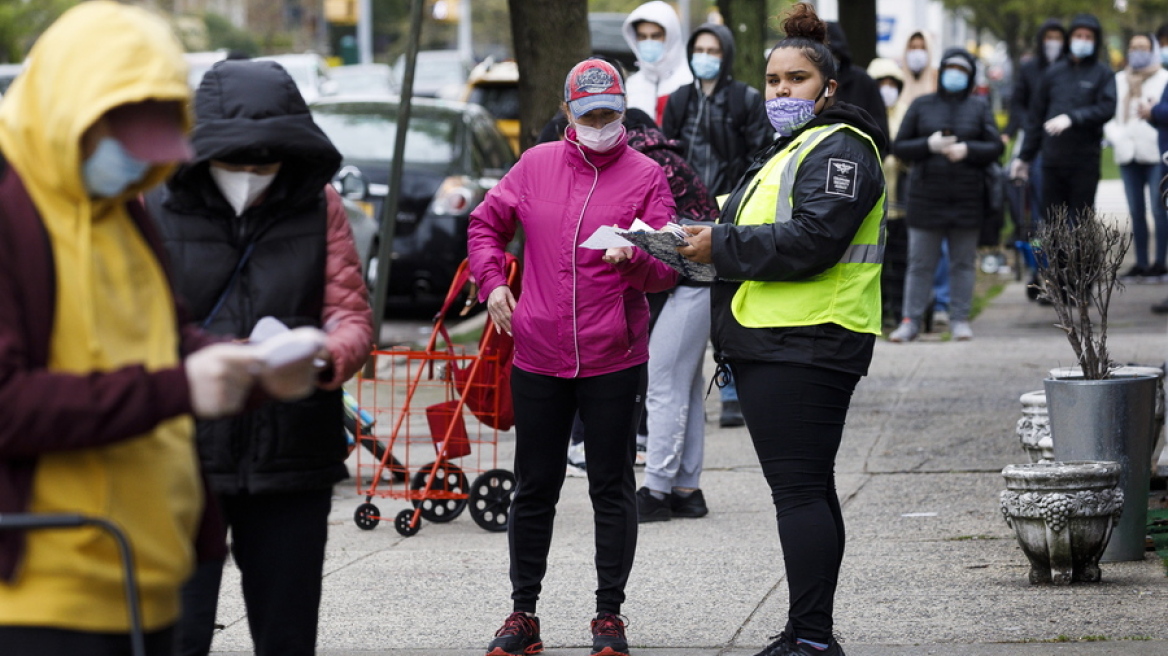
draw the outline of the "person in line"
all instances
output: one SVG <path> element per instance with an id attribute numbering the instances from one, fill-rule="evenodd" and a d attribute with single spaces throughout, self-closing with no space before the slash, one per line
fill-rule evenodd
<path id="1" fill-rule="evenodd" d="M 939 92 L 919 97 L 908 109 L 893 145 L 893 153 L 910 164 L 906 220 L 909 231 L 908 269 L 905 282 L 902 324 L 888 336 L 891 342 L 910 342 L 919 336 L 933 276 L 941 251 L 942 240 L 947 240 L 950 248 L 949 269 L 952 297 L 952 338 L 961 342 L 974 336 L 969 322 L 974 288 L 976 251 L 980 227 L 986 215 L 986 168 L 998 159 L 1004 149 L 987 99 L 971 95 L 976 75 L 976 59 L 962 48 L 950 48 L 943 55 Z"/>
<path id="2" fill-rule="evenodd" d="M 133 554 L 146 652 L 152 656 L 171 656 L 180 608 L 180 587 L 192 571 L 196 557 L 222 557 L 222 532 L 205 501 L 193 441 L 193 417 L 210 420 L 240 411 L 252 392 L 257 356 L 249 345 L 219 343 L 190 324 L 170 285 L 159 235 L 137 198 L 190 156 L 185 108 L 190 95 L 181 45 L 165 23 L 141 8 L 95 0 L 68 10 L 40 36 L 23 71 L 0 105 L 0 442 L 0 517 L 20 513 L 84 515 L 116 524 L 128 538 Z M 115 541 L 99 527 L 0 533 L 0 650 L 7 656 L 73 655 L 124 656 L 132 653 L 123 568 Z M 311 390 L 311 357 L 260 375 L 265 390 L 288 400 Z"/>
<path id="3" fill-rule="evenodd" d="M 1008 121 L 1002 133 L 1003 143 L 1017 139 L 1013 148 L 1011 161 L 1020 155 L 1026 132 L 1031 128 L 1027 126 L 1030 111 L 1042 78 L 1051 65 L 1067 55 L 1066 32 L 1060 21 L 1052 18 L 1045 21 L 1039 28 L 1035 36 L 1035 49 L 1031 56 L 1022 61 L 1017 74 L 1011 99 Z M 1019 221 L 1025 219 L 1020 235 L 1031 237 L 1043 216 L 1042 185 L 1042 152 L 1036 155 L 1028 180 L 1025 184 L 1025 199 L 1018 200 L 1018 207 L 1013 210 Z M 1027 299 L 1037 300 L 1038 290 L 1037 269 L 1034 268 L 1027 289 Z M 1027 212 L 1022 212 L 1022 205 L 1029 203 Z"/>
<path id="4" fill-rule="evenodd" d="M 1159 100 L 1147 113 L 1146 119 L 1157 131 L 1159 151 L 1162 158 L 1164 153 L 1168 153 L 1168 87 L 1166 87 Z M 1168 22 L 1158 28 L 1156 34 L 1162 66 L 1168 70 Z M 1168 189 L 1168 163 L 1161 159 L 1161 166 L 1159 171 L 1160 181 L 1157 189 L 1159 196 L 1157 200 L 1161 204 L 1168 203 L 1166 193 Z M 1154 314 L 1168 314 L 1168 298 L 1152 305 L 1150 309 Z"/>
<path id="5" fill-rule="evenodd" d="M 900 101 L 908 108 L 918 97 L 936 92 L 938 86 L 939 72 L 933 62 L 933 51 L 930 37 L 926 32 L 918 30 L 910 34 L 903 57 L 903 70 L 907 73 Z"/>
<path id="6" fill-rule="evenodd" d="M 883 136 L 866 112 L 835 100 L 837 68 L 826 43 L 826 26 L 806 3 L 798 3 L 780 26 L 787 36 L 772 49 L 766 66 L 767 115 L 781 138 L 752 164 L 723 207 L 719 226 L 686 228 L 691 242 L 677 251 L 695 262 L 712 262 L 718 275 L 712 289 L 712 330 L 717 362 L 734 369 L 747 426 L 775 504 L 790 599 L 786 628 L 757 656 L 842 656 L 843 650 L 833 636 L 833 601 L 844 551 L 844 523 L 834 481 L 834 466 L 853 389 L 868 369 L 880 323 L 880 276 L 885 192 L 880 154 Z"/>
<path id="7" fill-rule="evenodd" d="M 665 225 L 677 212 L 667 179 L 659 164 L 629 147 L 622 120 L 628 104 L 620 74 L 606 62 L 590 58 L 575 65 L 565 79 L 563 109 L 571 121 L 563 140 L 532 147 L 472 212 L 468 232 L 468 258 L 490 316 L 499 328 L 514 334 L 515 348 L 511 383 L 516 420 L 515 471 L 517 482 L 508 524 L 513 610 L 486 649 L 490 656 L 533 654 L 543 650 L 537 609 L 551 541 L 555 509 L 565 477 L 564 460 L 576 411 L 584 424 L 589 489 L 596 528 L 596 616 L 591 622 L 594 655 L 627 656 L 626 620 L 619 615 L 636 549 L 637 526 L 633 445 L 646 383 L 649 308 L 644 293 L 670 289 L 678 275 L 664 263 L 633 247 L 594 250 L 580 247 L 601 225 L 627 228 L 638 218 L 656 229 Z M 503 275 L 505 248 L 521 225 L 525 234 L 523 292 L 517 303 Z"/>
<path id="8" fill-rule="evenodd" d="M 774 140 L 774 130 L 767 120 L 762 95 L 755 88 L 733 78 L 733 67 L 736 48 L 732 33 L 726 26 L 715 24 L 703 24 L 694 31 L 687 44 L 687 55 L 695 80 L 672 93 L 666 103 L 662 126 L 665 137 L 683 143 L 686 159 L 697 172 L 711 195 L 716 198 L 729 192 L 739 180 L 752 158 Z M 733 378 L 720 387 L 721 407 L 719 422 L 720 427 L 736 427 L 744 425 Z"/>
<path id="9" fill-rule="evenodd" d="M 879 86 L 867 71 L 854 63 L 846 35 L 841 25 L 837 22 L 828 22 L 829 47 L 836 58 L 839 74 L 838 101 L 848 103 L 867 111 L 881 130 L 888 143 L 896 135 L 890 131 L 887 115 L 887 106 L 882 98 Z M 903 87 L 903 77 L 900 85 Z"/>
<path id="10" fill-rule="evenodd" d="M 266 61 L 230 60 L 216 63 L 204 76 L 195 96 L 194 158 L 146 199 L 162 233 L 175 273 L 176 287 L 190 305 L 194 319 L 215 335 L 248 336 L 262 317 L 273 317 L 291 328 L 313 325 L 328 335 L 319 359 L 324 363 L 311 397 L 295 403 L 269 403 L 235 418 L 197 423 L 197 442 L 202 465 L 231 533 L 231 553 L 240 571 L 249 627 L 257 654 L 312 655 L 315 648 L 328 519 L 334 484 L 347 477 L 341 384 L 360 369 L 372 347 L 372 318 L 351 230 L 339 195 L 329 184 L 342 156 L 314 122 L 290 75 L 277 63 Z M 184 589 L 184 610 L 180 626 L 181 656 L 205 655 L 209 653 L 224 561 L 203 563 Z"/>
<path id="11" fill-rule="evenodd" d="M 648 377 L 644 414 L 647 418 L 647 451 L 643 486 L 637 490 L 638 522 L 668 521 L 673 518 L 701 518 L 710 512 L 699 484 L 704 462 L 705 422 L 704 401 L 706 386 L 702 369 L 710 330 L 709 283 L 694 281 L 682 276 L 674 289 L 648 295 L 651 308 Z M 719 209 L 701 179 L 683 156 L 683 146 L 679 141 L 667 139 L 648 115 L 631 107 L 624 118 L 630 147 L 648 156 L 662 167 L 669 182 L 679 220 L 715 222 Z"/>
<path id="12" fill-rule="evenodd" d="M 1021 154 L 1011 165 L 1011 178 L 1026 180 L 1038 156 L 1042 155 L 1042 195 L 1044 218 L 1060 207 L 1072 216 L 1093 210 L 1096 192 L 1101 175 L 1101 145 L 1103 137 L 1103 125 L 1116 114 L 1116 81 L 1108 65 L 1101 26 L 1095 15 L 1079 14 L 1069 24 L 1068 56 L 1052 64 L 1043 75 L 1032 104 Z"/>
<path id="13" fill-rule="evenodd" d="M 904 195 L 908 170 L 906 165 L 893 154 L 887 153 L 883 161 L 887 192 L 886 229 L 886 240 L 882 273 L 882 323 L 891 330 L 899 324 L 903 302 L 904 281 L 907 269 L 908 234 L 904 219 L 905 213 Z M 867 74 L 877 82 L 880 95 L 885 106 L 890 137 L 894 137 L 898 131 L 908 106 L 901 102 L 904 85 L 904 73 L 893 59 L 877 57 L 869 63 Z"/>
<path id="14" fill-rule="evenodd" d="M 637 56 L 637 71 L 627 78 L 628 106 L 642 110 L 654 118 L 658 125 L 662 123 L 666 100 L 673 91 L 693 81 L 690 69 L 686 64 L 686 56 L 682 43 L 683 34 L 676 10 L 669 4 L 660 0 L 653 0 L 639 6 L 628 15 L 622 26 L 622 32 L 629 46 Z"/>
<path id="15" fill-rule="evenodd" d="M 1168 84 L 1168 71 L 1162 68 L 1159 59 L 1159 47 L 1151 34 L 1133 34 L 1129 40 L 1125 68 L 1115 74 L 1116 102 L 1115 116 L 1103 126 L 1105 138 L 1112 145 L 1114 158 L 1123 181 L 1131 221 L 1136 261 L 1130 269 L 1122 274 L 1127 279 L 1144 279 L 1157 281 L 1168 272 L 1165 264 L 1168 253 L 1168 212 L 1160 196 L 1161 160 L 1157 130 L 1148 120 L 1153 106 L 1158 103 Z M 1155 243 L 1153 253 L 1155 259 L 1149 262 L 1149 233 L 1147 221 L 1148 197 L 1154 225 Z"/>

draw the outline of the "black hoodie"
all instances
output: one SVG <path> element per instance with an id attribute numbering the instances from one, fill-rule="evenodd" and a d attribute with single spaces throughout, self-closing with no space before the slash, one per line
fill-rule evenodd
<path id="1" fill-rule="evenodd" d="M 1057 19 L 1048 19 L 1039 28 L 1035 35 L 1035 50 L 1032 56 L 1020 62 L 1015 78 L 1015 83 L 1010 102 L 1009 120 L 1003 132 L 1013 138 L 1019 129 L 1024 129 L 1033 96 L 1039 85 L 1042 76 L 1053 62 L 1047 60 L 1045 53 L 1044 38 L 1047 32 L 1056 31 L 1063 36 L 1063 48 L 1056 61 L 1065 57 L 1067 46 L 1066 31 Z"/>
<path id="2" fill-rule="evenodd" d="M 692 59 L 694 44 L 699 35 L 709 32 L 719 40 L 722 50 L 721 67 L 712 93 L 707 97 L 701 90 L 701 80 L 682 86 L 670 95 L 662 119 L 662 130 L 667 138 L 682 141 L 685 157 L 714 196 L 726 193 L 732 188 L 753 156 L 773 141 L 774 130 L 767 119 L 762 95 L 754 88 L 732 78 L 735 44 L 731 31 L 723 25 L 703 24 L 693 32 L 687 44 L 687 63 Z"/>
<path id="3" fill-rule="evenodd" d="M 846 36 L 840 24 L 836 22 L 827 22 L 827 28 L 829 40 L 828 45 L 838 62 L 837 89 L 835 93 L 838 100 L 854 105 L 868 112 L 888 140 L 896 136 L 889 133 L 887 110 L 879 90 L 879 86 L 867 73 L 865 69 L 854 64 Z"/>
<path id="4" fill-rule="evenodd" d="M 784 281 L 806 279 L 821 274 L 839 262 L 869 212 L 875 206 L 885 189 L 880 157 L 869 143 L 846 129 L 828 137 L 808 153 L 796 172 L 792 221 L 740 227 L 732 223 L 759 170 L 792 139 L 782 137 L 752 163 L 723 208 L 721 223 L 712 232 L 714 262 L 718 277 L 712 289 L 712 337 L 718 361 L 760 361 L 799 364 L 864 375 L 870 362 L 875 336 L 854 332 L 835 324 L 759 329 L 742 327 L 734 317 L 729 304 L 742 280 Z M 869 134 L 879 149 L 886 149 L 886 140 L 868 113 L 846 103 L 837 102 L 822 112 L 797 133 L 816 127 L 844 123 Z M 855 193 L 851 198 L 825 193 L 825 179 L 831 175 L 833 162 L 856 163 Z"/>
<path id="5" fill-rule="evenodd" d="M 1051 65 L 1043 75 L 1030 109 L 1025 138 L 1020 157 L 1025 162 L 1032 162 L 1041 151 L 1044 159 L 1043 167 L 1088 168 L 1099 171 L 1104 124 L 1115 115 L 1116 93 L 1114 75 L 1108 65 L 1100 23 L 1094 16 L 1084 14 L 1076 17 L 1068 27 L 1068 36 L 1080 27 L 1089 28 L 1094 35 L 1095 49 L 1090 56 L 1077 60 L 1069 55 Z M 1045 121 L 1065 113 L 1071 120 L 1071 126 L 1057 136 L 1048 135 L 1042 128 Z"/>

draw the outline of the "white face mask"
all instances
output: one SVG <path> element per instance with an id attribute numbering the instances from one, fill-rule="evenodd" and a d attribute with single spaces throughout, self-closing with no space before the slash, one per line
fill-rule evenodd
<path id="1" fill-rule="evenodd" d="M 262 175 L 245 171 L 231 171 L 212 165 L 210 169 L 211 175 L 225 199 L 239 216 L 270 186 L 277 174 Z"/>
<path id="2" fill-rule="evenodd" d="M 881 85 L 879 88 L 880 93 L 886 107 L 890 107 L 895 104 L 899 96 L 899 90 L 896 86 Z"/>
<path id="3" fill-rule="evenodd" d="M 927 51 L 923 49 L 911 49 L 906 52 L 906 64 L 913 73 L 919 73 L 929 64 L 929 55 Z"/>
<path id="4" fill-rule="evenodd" d="M 620 141 L 624 134 L 625 130 L 622 119 L 617 119 L 600 128 L 594 128 L 576 123 L 574 124 L 577 142 L 595 152 L 603 153 L 613 149 Z"/>

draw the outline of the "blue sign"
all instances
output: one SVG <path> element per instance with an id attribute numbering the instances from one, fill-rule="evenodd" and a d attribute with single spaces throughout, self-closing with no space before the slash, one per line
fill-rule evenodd
<path id="1" fill-rule="evenodd" d="M 877 38 L 878 42 L 890 42 L 895 28 L 896 18 L 893 16 L 877 16 Z"/>

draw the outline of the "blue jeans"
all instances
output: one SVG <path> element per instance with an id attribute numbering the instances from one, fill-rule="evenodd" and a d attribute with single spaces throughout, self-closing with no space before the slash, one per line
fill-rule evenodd
<path id="1" fill-rule="evenodd" d="M 1159 180 L 1161 169 L 1160 164 L 1148 164 L 1132 163 L 1119 166 L 1124 185 L 1132 226 L 1136 265 L 1144 269 L 1148 268 L 1149 232 L 1146 218 L 1147 214 L 1146 193 L 1150 192 L 1152 200 L 1151 207 L 1155 230 L 1155 265 L 1163 266 L 1168 248 L 1168 213 L 1159 195 Z"/>
<path id="2" fill-rule="evenodd" d="M 934 311 L 949 311 L 950 297 L 949 260 L 949 251 L 948 240 L 944 239 L 941 244 L 941 252 L 933 279 Z"/>

